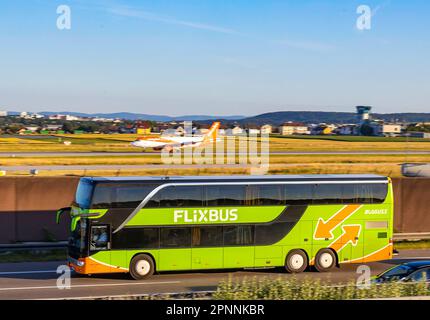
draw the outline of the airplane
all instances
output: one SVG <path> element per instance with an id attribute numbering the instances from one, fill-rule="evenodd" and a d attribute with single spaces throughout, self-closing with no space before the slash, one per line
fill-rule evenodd
<path id="1" fill-rule="evenodd" d="M 207 134 L 200 136 L 186 136 L 182 137 L 178 136 L 145 137 L 139 138 L 131 143 L 132 146 L 143 148 L 151 148 L 158 151 L 165 150 L 171 152 L 175 150 L 187 147 L 193 147 L 202 146 L 208 143 L 212 143 L 218 141 L 217 136 L 218 130 L 220 126 L 220 122 L 214 122 L 210 128 Z"/>

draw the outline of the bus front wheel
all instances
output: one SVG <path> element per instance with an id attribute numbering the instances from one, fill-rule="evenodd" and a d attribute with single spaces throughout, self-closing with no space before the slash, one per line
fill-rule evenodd
<path id="1" fill-rule="evenodd" d="M 336 255 L 333 250 L 329 249 L 321 249 L 317 254 L 315 258 L 315 267 L 317 271 L 322 272 L 326 272 L 330 270 L 335 266 L 337 262 L 337 258 Z"/>
<path id="2" fill-rule="evenodd" d="M 297 249 L 289 252 L 286 258 L 285 263 L 285 268 L 287 272 L 292 273 L 298 273 L 302 272 L 307 268 L 308 264 L 308 258 L 306 254 L 303 250 Z"/>
<path id="3" fill-rule="evenodd" d="M 141 254 L 134 256 L 130 263 L 130 269 L 129 269 L 131 277 L 136 280 L 140 280 L 145 279 L 149 277 L 154 274 L 155 269 L 155 265 L 153 259 L 148 255 L 144 254 Z"/>

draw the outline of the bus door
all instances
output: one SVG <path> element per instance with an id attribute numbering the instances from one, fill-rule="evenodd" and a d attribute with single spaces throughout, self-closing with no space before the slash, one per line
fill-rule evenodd
<path id="1" fill-rule="evenodd" d="M 223 228 L 222 226 L 209 226 L 205 227 L 192 227 L 192 269 L 215 269 L 223 267 Z"/>
<path id="2" fill-rule="evenodd" d="M 100 266 L 101 264 L 108 267 L 112 265 L 111 260 L 111 251 L 110 253 L 111 245 L 111 229 L 110 225 L 104 224 L 93 224 L 90 229 L 89 244 L 89 252 L 92 259 L 92 263 L 96 266 Z"/>

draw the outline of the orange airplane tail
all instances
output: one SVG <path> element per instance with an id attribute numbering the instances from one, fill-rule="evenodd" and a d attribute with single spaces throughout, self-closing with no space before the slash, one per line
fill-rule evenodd
<path id="1" fill-rule="evenodd" d="M 217 137 L 218 130 L 220 126 L 220 122 L 214 122 L 211 127 L 209 131 L 205 136 L 203 140 L 203 142 L 212 142 L 216 141 Z"/>

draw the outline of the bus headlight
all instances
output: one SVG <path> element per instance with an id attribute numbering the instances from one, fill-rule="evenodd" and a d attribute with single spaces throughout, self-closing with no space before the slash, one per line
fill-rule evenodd
<path id="1" fill-rule="evenodd" d="M 79 267 L 83 267 L 85 264 L 85 262 L 80 260 L 79 261 L 78 259 L 77 264 Z"/>

